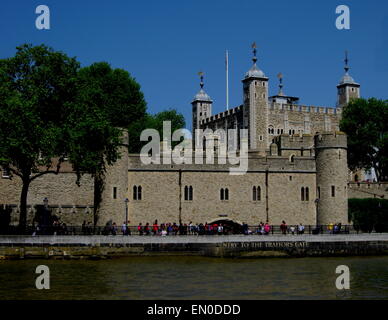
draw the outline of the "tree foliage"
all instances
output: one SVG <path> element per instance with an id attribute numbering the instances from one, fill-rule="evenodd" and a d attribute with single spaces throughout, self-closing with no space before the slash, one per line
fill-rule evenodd
<path id="1" fill-rule="evenodd" d="M 124 139 L 123 129 L 127 129 L 133 122 L 143 119 L 145 115 L 146 104 L 138 83 L 124 69 L 112 69 L 108 63 L 100 62 L 81 69 L 78 74 L 77 83 L 77 95 L 70 121 L 73 129 L 70 131 L 71 143 L 69 158 L 79 178 L 84 173 L 92 174 L 95 180 L 94 199 L 94 224 L 98 222 L 98 212 L 104 188 L 104 178 L 107 165 L 112 165 L 120 156 L 120 147 L 127 143 Z"/>
<path id="2" fill-rule="evenodd" d="M 351 221 L 356 229 L 365 232 L 371 232 L 374 230 L 377 232 L 388 232 L 388 200 L 384 199 L 367 198 L 365 199 L 349 199 L 349 221 Z"/>
<path id="3" fill-rule="evenodd" d="M 31 182 L 43 174 L 58 173 L 65 157 L 69 159 L 79 178 L 83 173 L 91 173 L 95 178 L 97 184 L 102 182 L 107 165 L 113 164 L 119 156 L 119 148 L 123 143 L 123 130 L 129 127 L 133 121 L 141 119 L 145 116 L 146 104 L 138 83 L 123 69 L 113 69 L 106 63 L 96 63 L 82 69 L 76 60 L 43 45 L 39 46 L 24 45 L 17 48 L 16 56 L 6 59 L 0 60 L 0 165 L 22 179 L 23 184 L 20 200 L 20 228 L 26 228 L 26 210 L 28 189 Z M 100 184 L 97 188 L 100 197 L 102 189 Z"/>
<path id="4" fill-rule="evenodd" d="M 388 101 L 379 100 L 374 98 L 367 99 L 359 99 L 351 100 L 344 109 L 340 125 L 341 130 L 347 134 L 348 138 L 348 164 L 350 169 L 369 169 L 374 168 L 378 181 L 388 180 Z"/>
<path id="5" fill-rule="evenodd" d="M 135 153 L 140 153 L 141 149 L 147 142 L 140 141 L 140 135 L 143 130 L 148 129 L 156 129 L 159 133 L 161 139 L 163 135 L 163 121 L 171 121 L 171 126 L 172 134 L 176 129 L 181 129 L 185 127 L 185 120 L 183 115 L 178 112 L 174 109 L 168 109 L 158 113 L 154 115 L 147 114 L 145 117 L 137 121 L 130 125 L 128 130 L 130 143 L 129 146 L 129 151 Z M 171 146 L 175 145 L 180 142 L 173 142 Z"/>
<path id="6" fill-rule="evenodd" d="M 76 60 L 43 45 L 37 46 L 23 45 L 18 47 L 15 57 L 0 60 L 0 165 L 10 170 L 12 174 L 20 177 L 23 183 L 20 200 L 20 225 L 23 229 L 26 224 L 26 206 L 28 187 L 32 181 L 43 174 L 52 173 L 57 173 L 68 151 L 68 116 L 71 112 L 76 91 L 76 81 L 79 64 Z"/>

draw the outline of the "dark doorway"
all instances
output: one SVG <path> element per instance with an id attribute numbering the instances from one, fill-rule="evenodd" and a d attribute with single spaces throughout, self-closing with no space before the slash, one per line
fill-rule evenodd
<path id="1" fill-rule="evenodd" d="M 224 219 L 226 218 L 222 219 L 214 220 L 208 223 L 211 224 L 215 224 L 220 225 L 221 223 L 224 228 L 224 233 L 227 234 L 241 234 L 242 232 L 242 224 L 241 224 L 230 219 Z"/>

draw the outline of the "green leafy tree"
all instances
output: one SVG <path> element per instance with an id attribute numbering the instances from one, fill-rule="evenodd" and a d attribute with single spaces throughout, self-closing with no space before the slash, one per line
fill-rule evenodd
<path id="1" fill-rule="evenodd" d="M 131 142 L 129 146 L 129 151 L 135 153 L 140 153 L 141 149 L 147 142 L 140 141 L 140 135 L 143 129 L 156 129 L 159 133 L 162 140 L 163 132 L 163 121 L 171 121 L 171 126 L 172 134 L 176 129 L 181 129 L 185 127 L 185 120 L 183 115 L 179 113 L 176 109 L 168 109 L 158 113 L 154 115 L 147 114 L 145 117 L 133 123 L 129 127 L 129 139 Z M 172 142 L 173 147 L 180 142 Z"/>
<path id="2" fill-rule="evenodd" d="M 20 217 L 19 224 L 22 229 L 26 227 L 28 189 L 32 181 L 45 174 L 58 173 L 65 156 L 68 152 L 68 125 L 67 118 L 71 111 L 76 90 L 75 86 L 79 64 L 76 60 L 43 45 L 33 47 L 27 44 L 18 47 L 15 57 L 0 60 L 0 165 L 22 179 L 22 188 L 20 198 Z"/>
<path id="3" fill-rule="evenodd" d="M 120 149 L 123 145 L 128 146 L 123 140 L 123 129 L 128 128 L 134 121 L 140 121 L 145 117 L 146 103 L 139 84 L 123 69 L 112 69 L 108 63 L 100 62 L 81 69 L 78 74 L 77 83 L 77 96 L 70 122 L 71 126 L 70 134 L 71 142 L 69 158 L 79 178 L 83 173 L 90 173 L 94 178 L 95 185 L 94 192 L 94 224 L 98 222 L 98 213 L 104 186 L 104 178 L 107 166 L 113 164 L 120 156 Z"/>
<path id="4" fill-rule="evenodd" d="M 374 168 L 378 181 L 388 180 L 388 101 L 379 100 L 374 98 L 367 99 L 359 99 L 351 100 L 344 109 L 340 125 L 341 130 L 345 132 L 348 137 L 348 162 L 349 168 L 353 170 L 362 168 L 367 170 Z"/>
<path id="5" fill-rule="evenodd" d="M 348 215 L 349 215 L 349 219 L 353 224 L 356 230 L 360 230 L 364 232 L 371 232 L 374 230 L 377 232 L 388 232 L 388 200 L 384 199 L 370 198 L 363 199 L 348 199 L 349 210 Z"/>

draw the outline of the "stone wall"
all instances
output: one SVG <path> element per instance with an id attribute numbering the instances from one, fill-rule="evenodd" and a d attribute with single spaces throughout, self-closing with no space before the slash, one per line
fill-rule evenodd
<path id="1" fill-rule="evenodd" d="M 241 258 L 280 257 L 293 257 L 348 256 L 388 255 L 388 240 L 386 234 L 375 234 L 373 235 L 364 235 L 288 236 L 222 236 L 202 237 L 194 236 L 174 237 L 161 237 L 131 236 L 127 237 L 113 236 L 68 236 L 10 237 L 4 236 L 0 238 L 0 259 L 27 259 L 31 258 L 60 259 L 108 258 L 124 256 L 137 256 L 164 255 L 168 256 L 181 255 L 194 255 L 214 257 L 237 257 Z"/>
<path id="2" fill-rule="evenodd" d="M 277 157 L 273 158 L 253 157 L 249 159 L 249 169 L 247 174 L 238 176 L 228 174 L 228 165 L 162 165 L 141 166 L 137 155 L 131 155 L 129 159 L 130 168 L 128 174 L 128 195 L 130 220 L 136 223 L 143 222 L 152 224 L 155 219 L 160 223 L 166 222 L 179 223 L 180 217 L 183 223 L 203 223 L 225 218 L 254 225 L 267 220 L 272 224 L 281 224 L 282 220 L 286 220 L 290 224 L 315 224 L 316 219 L 315 194 L 316 187 L 315 162 L 314 158 L 295 158 L 294 162 L 290 162 L 288 158 Z M 184 200 L 184 186 L 193 186 L 193 201 Z M 134 200 L 133 193 L 133 186 L 142 186 L 142 200 Z M 310 191 L 308 201 L 301 201 L 301 187 L 308 187 Z M 261 193 L 260 200 L 253 201 L 253 186 L 260 187 Z M 229 200 L 220 200 L 220 188 L 228 189 Z"/>
<path id="3" fill-rule="evenodd" d="M 381 198 L 388 199 L 388 182 L 377 183 L 359 182 L 360 183 L 355 182 L 351 182 L 349 183 L 348 184 L 348 190 L 349 198 Z"/>
<path id="4" fill-rule="evenodd" d="M 33 181 L 30 186 L 27 199 L 28 211 L 27 222 L 31 223 L 35 215 L 34 205 L 43 205 L 43 199 L 47 197 L 53 214 L 57 215 L 64 222 L 68 224 L 82 224 L 83 220 L 88 220 L 92 219 L 92 215 L 93 199 L 93 180 L 90 175 L 83 175 L 80 181 L 80 186 L 76 186 L 76 177 L 75 173 L 65 170 L 57 175 L 53 174 L 49 174 L 43 175 Z M 0 204 L 12 205 L 13 209 L 11 219 L 12 224 L 17 224 L 19 219 L 19 208 L 21 189 L 21 179 L 14 175 L 12 179 L 4 178 L 0 178 Z"/>
<path id="5" fill-rule="evenodd" d="M 105 183 L 98 217 L 96 224 L 100 226 L 105 225 L 108 221 L 114 222 L 119 225 L 122 225 L 126 218 L 126 204 L 125 200 L 128 196 L 128 154 L 127 147 L 124 146 L 119 149 L 120 157 L 113 166 L 108 166 L 105 175 Z M 124 144 L 128 144 L 128 135 L 124 134 Z"/>

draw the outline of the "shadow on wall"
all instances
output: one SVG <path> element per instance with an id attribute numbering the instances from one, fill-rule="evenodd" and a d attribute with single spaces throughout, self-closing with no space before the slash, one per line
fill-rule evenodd
<path id="1" fill-rule="evenodd" d="M 0 204 L 0 234 L 4 232 L 8 229 L 11 219 L 12 207 L 7 205 L 4 205 Z"/>

